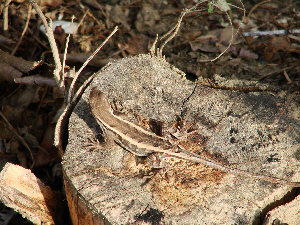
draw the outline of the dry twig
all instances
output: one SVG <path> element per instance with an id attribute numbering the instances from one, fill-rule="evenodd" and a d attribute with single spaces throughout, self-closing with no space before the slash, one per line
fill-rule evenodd
<path id="1" fill-rule="evenodd" d="M 84 83 L 77 91 L 73 97 L 74 87 L 77 79 L 82 71 L 85 67 L 99 51 L 116 32 L 118 29 L 118 27 L 115 27 L 113 31 L 93 53 L 85 62 L 82 66 L 77 72 L 71 84 L 67 98 L 68 99 L 67 104 L 63 112 L 60 116 L 57 122 L 55 129 L 55 133 L 54 144 L 58 149 L 60 156 L 62 156 L 64 152 L 62 140 L 63 138 L 63 133 L 67 128 L 67 126 L 68 120 L 74 108 L 78 102 L 81 96 L 87 87 L 93 79 L 95 75 L 95 74 L 88 78 Z"/>
<path id="2" fill-rule="evenodd" d="M 235 34 L 234 33 L 234 28 L 230 17 L 227 11 L 225 11 L 227 17 L 229 22 L 230 22 L 231 28 L 232 28 L 231 39 L 229 44 L 224 51 L 221 52 L 218 56 L 211 60 L 210 61 L 212 62 L 216 60 L 222 56 L 231 46 L 235 35 L 238 34 L 240 27 L 240 25 L 239 25 Z M 243 17 L 245 17 L 245 13 L 246 11 L 244 6 L 242 2 L 242 1 L 239 2 L 242 4 L 243 8 L 242 7 L 243 13 Z"/>
<path id="3" fill-rule="evenodd" d="M 118 29 L 118 27 L 116 26 L 109 36 L 104 40 L 100 46 L 98 46 L 98 47 L 85 62 L 81 67 L 76 73 L 70 86 L 68 96 L 67 95 L 68 101 L 66 102 L 70 103 L 72 100 L 74 91 L 74 87 L 77 80 L 79 76 L 82 71 L 86 66 L 93 58 L 101 49 L 107 42 L 116 32 Z"/>
<path id="4" fill-rule="evenodd" d="M 63 56 L 63 60 L 62 69 L 63 67 L 62 75 L 63 79 L 62 77 L 63 81 L 65 78 L 65 73 L 64 71 L 65 65 L 67 54 L 68 46 L 71 33 L 69 33 L 66 40 L 65 50 Z M 73 14 L 72 19 L 71 23 L 72 22 L 73 23 L 75 17 Z M 79 26 L 79 24 L 76 29 L 77 30 Z"/>
<path id="5" fill-rule="evenodd" d="M 63 79 L 61 75 L 62 75 L 61 70 L 62 72 L 62 65 L 59 57 L 59 53 L 54 37 L 52 27 L 52 23 L 50 19 L 49 25 L 45 16 L 35 1 L 31 0 L 28 1 L 32 4 L 32 5 L 40 17 L 42 21 L 45 28 L 47 37 L 53 54 L 53 56 L 55 63 L 54 77 L 59 87 L 63 90 L 64 88 L 64 83 Z"/>
<path id="6" fill-rule="evenodd" d="M 260 6 L 269 2 L 271 2 L 271 0 L 266 0 L 261 2 L 260 2 L 253 6 L 249 12 L 247 17 L 249 18 L 252 14 L 254 11 L 255 10 Z"/>
<path id="7" fill-rule="evenodd" d="M 8 7 L 11 1 L 12 0 L 6 0 L 4 4 L 3 15 L 3 30 L 6 31 L 8 30 Z"/>
<path id="8" fill-rule="evenodd" d="M 177 34 L 181 25 L 184 16 L 189 13 L 198 11 L 197 7 L 201 4 L 208 1 L 209 0 L 204 0 L 199 2 L 194 6 L 190 8 L 186 9 L 183 10 L 175 26 L 171 29 L 164 35 L 159 39 L 162 40 L 168 36 L 168 38 L 162 43 L 160 47 L 156 49 L 156 45 L 158 40 L 158 38 L 156 38 L 149 52 L 153 55 L 159 55 L 157 56 L 163 57 L 163 52 L 162 54 L 163 49 L 167 43 L 173 39 Z M 214 6 L 225 12 L 226 15 L 230 23 L 232 29 L 232 33 L 230 42 L 229 44 L 224 51 L 221 52 L 218 56 L 213 59 L 209 60 L 201 60 L 201 62 L 212 62 L 216 60 L 222 56 L 231 46 L 235 35 L 239 32 L 240 26 L 237 29 L 236 33 L 234 35 L 234 30 L 232 22 L 230 17 L 227 11 L 223 10 L 226 10 L 230 9 L 228 5 L 225 6 L 227 7 L 221 7 L 221 5 L 216 4 L 211 1 L 210 3 Z M 243 6 L 242 8 L 238 7 L 236 7 L 243 10 L 243 15 L 245 18 L 245 8 L 242 2 L 240 1 L 241 5 Z"/>
<path id="9" fill-rule="evenodd" d="M 186 9 L 183 10 L 175 26 L 169 30 L 169 31 L 160 38 L 160 40 L 167 38 L 161 45 L 161 46 L 156 49 L 156 44 L 158 40 L 158 35 L 156 38 L 150 50 L 150 52 L 152 55 L 156 55 L 160 57 L 163 57 L 163 50 L 164 46 L 174 38 L 177 34 L 181 25 L 182 20 L 185 15 L 191 12 L 195 12 L 197 7 L 201 4 L 208 1 L 209 0 L 206 0 L 199 2 L 194 6 L 190 8 Z"/>

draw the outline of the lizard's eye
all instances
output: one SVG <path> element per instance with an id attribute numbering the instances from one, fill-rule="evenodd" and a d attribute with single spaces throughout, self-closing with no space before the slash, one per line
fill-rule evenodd
<path id="1" fill-rule="evenodd" d="M 153 143 L 154 148 L 155 147 L 159 147 L 159 144 L 157 143 Z"/>

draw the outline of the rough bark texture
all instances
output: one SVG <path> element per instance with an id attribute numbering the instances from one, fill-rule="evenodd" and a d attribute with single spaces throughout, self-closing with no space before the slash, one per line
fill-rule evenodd
<path id="1" fill-rule="evenodd" d="M 88 96 L 91 87 L 96 87 L 107 94 L 113 106 L 124 114 L 127 119 L 141 126 L 150 127 L 153 121 L 157 128 L 162 123 L 163 136 L 169 131 L 179 138 L 182 146 L 198 154 L 241 169 L 294 181 L 299 181 L 300 140 L 299 97 L 284 92 L 276 93 L 254 92 L 248 93 L 210 88 L 199 85 L 187 80 L 184 73 L 178 70 L 163 60 L 145 54 L 111 63 L 101 70 L 83 96 L 70 119 L 69 130 L 69 142 L 63 163 L 63 167 L 68 195 L 80 198 L 80 202 L 69 199 L 70 208 L 89 208 L 93 219 L 83 222 L 77 214 L 79 209 L 73 211 L 72 216 L 74 224 L 130 224 L 202 224 L 254 224 L 260 221 L 267 208 L 274 207 L 287 197 L 293 195 L 294 190 L 290 187 L 225 173 L 208 167 L 165 156 L 161 158 L 163 169 L 155 169 L 156 158 L 161 156 L 153 154 L 145 159 L 138 158 L 117 145 L 114 145 L 109 132 L 105 142 L 94 148 L 90 142 L 97 137 L 101 142 L 101 129 L 91 114 L 88 103 Z M 181 128 L 174 133 L 174 126 Z"/>

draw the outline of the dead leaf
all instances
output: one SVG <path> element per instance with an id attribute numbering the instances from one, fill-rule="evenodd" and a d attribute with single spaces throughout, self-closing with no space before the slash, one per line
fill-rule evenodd
<path id="1" fill-rule="evenodd" d="M 6 63 L 13 67 L 21 72 L 25 72 L 26 73 L 41 65 L 42 64 L 41 61 L 33 62 L 28 61 L 23 59 L 22 58 L 13 56 L 8 53 L 3 51 L 0 48 L 0 63 Z"/>
<path id="2" fill-rule="evenodd" d="M 231 27 L 227 27 L 223 29 L 218 29 L 210 31 L 205 35 L 197 37 L 195 40 L 189 42 L 191 47 L 193 51 L 200 50 L 206 52 L 214 53 L 218 53 L 224 51 L 228 46 L 231 40 L 232 36 L 232 28 Z M 236 42 L 234 38 L 232 44 L 236 44 L 239 42 Z M 234 30 L 233 30 L 234 33 L 236 31 Z"/>
<path id="3" fill-rule="evenodd" d="M 239 52 L 239 55 L 238 56 L 242 58 L 253 59 L 253 60 L 258 59 L 258 55 L 251 51 L 247 49 L 242 47 Z"/>
<path id="4" fill-rule="evenodd" d="M 270 43 L 269 41 L 268 43 L 264 50 L 264 56 L 267 61 L 271 61 L 274 59 L 275 55 L 278 55 L 278 51 L 283 51 L 287 52 L 290 50 L 291 44 L 289 38 L 286 36 L 273 36 L 271 39 Z"/>
<path id="5" fill-rule="evenodd" d="M 144 54 L 148 53 L 148 47 L 149 39 L 147 36 L 140 34 L 142 35 L 135 35 L 130 38 L 127 43 L 125 48 L 128 53 L 132 55 L 143 54 L 144 52 Z"/>
<path id="6" fill-rule="evenodd" d="M 2 81 L 6 81 L 13 82 L 15 78 L 18 78 L 22 76 L 22 73 L 18 70 L 6 63 L 0 63 L 0 82 Z"/>
<path id="7" fill-rule="evenodd" d="M 290 39 L 286 36 L 273 36 L 271 40 L 271 44 L 273 48 L 274 47 L 277 50 L 289 51 L 287 50 L 290 48 L 291 44 Z"/>
<path id="8" fill-rule="evenodd" d="M 154 8 L 155 7 L 151 4 L 147 3 L 145 4 L 143 4 L 141 9 L 139 12 L 135 21 L 135 25 L 138 31 L 141 32 L 149 32 L 149 29 L 153 28 L 154 26 L 161 18 L 158 10 Z"/>

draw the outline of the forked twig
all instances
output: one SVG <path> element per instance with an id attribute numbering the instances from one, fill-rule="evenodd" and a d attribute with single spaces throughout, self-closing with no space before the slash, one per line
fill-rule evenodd
<path id="1" fill-rule="evenodd" d="M 58 120 L 55 128 L 55 132 L 54 145 L 58 148 L 60 156 L 62 156 L 64 152 L 62 140 L 63 135 L 63 131 L 67 129 L 68 118 L 69 118 L 73 110 L 77 104 L 80 98 L 84 91 L 93 79 L 95 75 L 95 73 L 84 82 L 74 95 L 72 93 L 74 92 L 74 88 L 76 81 L 78 78 L 81 72 L 85 67 L 99 51 L 116 32 L 118 29 L 117 25 L 109 36 L 105 39 L 102 43 L 91 55 L 77 72 L 71 84 L 67 98 L 67 103 L 66 107 L 63 112 L 60 116 Z"/>
<path id="2" fill-rule="evenodd" d="M 32 5 L 41 19 L 43 24 L 45 28 L 46 34 L 47 37 L 52 51 L 55 64 L 54 75 L 54 77 L 59 87 L 63 90 L 64 88 L 64 82 L 63 80 L 61 70 L 62 72 L 62 66 L 61 61 L 59 56 L 59 52 L 56 44 L 52 28 L 52 21 L 50 20 L 49 24 L 45 16 L 39 7 L 37 3 L 33 0 L 29 0 L 29 1 Z"/>
<path id="3" fill-rule="evenodd" d="M 200 2 L 199 2 L 194 6 L 190 8 L 186 9 L 183 10 L 175 26 L 166 33 L 159 39 L 161 40 L 169 36 L 161 45 L 160 47 L 156 48 L 157 38 L 154 42 L 151 47 L 150 52 L 152 55 L 155 54 L 160 57 L 163 57 L 163 49 L 167 43 L 171 41 L 177 34 L 181 25 L 184 16 L 189 13 L 198 11 L 195 9 L 201 4 L 209 0 L 205 0 Z M 225 11 L 227 17 L 231 26 L 232 30 L 231 39 L 229 44 L 224 51 L 221 52 L 218 56 L 213 59 L 209 60 L 201 60 L 201 62 L 212 62 L 218 59 L 219 58 L 231 47 L 234 37 L 238 32 L 240 28 L 240 25 L 237 29 L 236 33 L 234 35 L 234 30 L 232 22 L 229 15 L 227 11 Z M 245 8 L 241 0 L 238 1 L 241 3 L 243 12 L 243 16 L 245 17 Z M 216 3 L 210 2 L 213 5 L 218 8 L 220 8 Z"/>
<path id="4" fill-rule="evenodd" d="M 227 17 L 232 29 L 231 38 L 231 39 L 228 45 L 218 56 L 213 59 L 212 59 L 208 61 L 212 62 L 220 58 L 231 46 L 234 39 L 234 37 L 237 33 L 238 34 L 240 27 L 240 25 L 239 25 L 235 34 L 234 33 L 234 28 L 230 17 L 227 11 L 225 11 Z M 243 13 L 243 17 L 245 17 L 246 11 L 244 6 L 241 0 L 239 0 L 243 7 L 242 6 Z"/>
<path id="5" fill-rule="evenodd" d="M 191 12 L 194 12 L 199 5 L 203 3 L 208 1 L 209 0 L 204 0 L 202 1 L 197 3 L 197 4 L 190 8 L 184 9 L 183 10 L 175 26 L 172 28 L 158 40 L 161 40 L 167 38 L 161 45 L 161 46 L 156 49 L 157 38 L 155 41 L 152 45 L 151 49 L 150 50 L 151 54 L 155 54 L 160 57 L 163 57 L 163 53 L 162 53 L 164 46 L 174 38 L 177 34 L 181 25 L 183 18 L 185 15 Z"/>
<path id="6" fill-rule="evenodd" d="M 189 12 L 190 12 L 190 9 L 184 9 L 180 16 L 176 25 L 167 33 L 163 36 L 160 40 L 164 38 L 168 35 L 170 34 L 170 36 L 164 41 L 160 47 L 160 48 L 157 49 L 158 53 L 158 55 L 162 57 L 163 53 L 162 52 L 165 45 L 175 37 L 179 30 L 183 17 Z M 170 33 L 174 32 L 173 33 L 173 34 Z"/>

